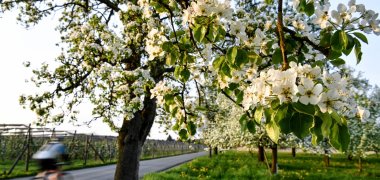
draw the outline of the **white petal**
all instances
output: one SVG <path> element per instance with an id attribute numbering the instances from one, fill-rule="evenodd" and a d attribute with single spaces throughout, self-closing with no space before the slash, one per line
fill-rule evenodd
<path id="1" fill-rule="evenodd" d="M 310 102 L 310 104 L 315 105 L 319 102 L 319 98 L 316 96 L 311 96 L 309 100 Z"/>
<path id="2" fill-rule="evenodd" d="M 327 111 L 326 104 L 322 102 L 321 102 L 319 103 L 318 104 L 318 105 L 320 109 L 321 112 L 324 113 Z"/>
<path id="3" fill-rule="evenodd" d="M 313 92 L 314 95 L 319 96 L 320 93 L 322 92 L 323 88 L 321 84 L 316 84 L 318 85 L 314 85 L 316 86 L 314 87 L 312 92 Z"/>
<path id="4" fill-rule="evenodd" d="M 303 83 L 304 87 L 308 90 L 311 90 L 314 86 L 314 82 L 311 80 L 307 78 L 303 78 Z"/>
<path id="5" fill-rule="evenodd" d="M 308 105 L 310 100 L 307 96 L 301 96 L 299 100 L 302 104 Z"/>
<path id="6" fill-rule="evenodd" d="M 331 16 L 336 19 L 340 19 L 340 15 L 336 10 L 332 10 L 331 12 Z"/>
<path id="7" fill-rule="evenodd" d="M 298 88 L 299 93 L 302 95 L 306 94 L 305 93 L 305 88 L 301 85 L 299 85 Z"/>
<path id="8" fill-rule="evenodd" d="M 346 12 L 347 11 L 347 7 L 343 4 L 341 2 L 338 6 L 338 10 L 341 14 L 341 12 Z"/>

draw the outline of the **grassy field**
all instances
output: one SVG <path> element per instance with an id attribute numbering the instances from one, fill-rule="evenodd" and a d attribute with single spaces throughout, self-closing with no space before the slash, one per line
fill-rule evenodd
<path id="1" fill-rule="evenodd" d="M 350 161 L 343 155 L 335 154 L 331 156 L 330 167 L 324 167 L 323 156 L 311 154 L 299 153 L 298 152 L 297 157 L 293 158 L 290 153 L 280 152 L 278 158 L 279 174 L 271 176 L 265 163 L 258 163 L 256 154 L 251 154 L 247 152 L 227 152 L 211 158 L 207 157 L 201 157 L 183 165 L 165 172 L 155 173 L 149 174 L 144 177 L 144 180 L 181 179 L 224 179 L 228 180 L 263 179 L 320 179 L 355 180 L 360 179 L 365 180 L 380 179 L 380 158 L 378 158 L 374 155 L 369 156 L 364 160 L 362 173 L 358 171 L 356 160 Z M 270 153 L 267 153 L 270 162 Z"/>

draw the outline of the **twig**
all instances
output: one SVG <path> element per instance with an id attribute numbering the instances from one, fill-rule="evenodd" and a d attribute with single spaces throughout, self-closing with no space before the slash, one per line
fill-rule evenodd
<path id="1" fill-rule="evenodd" d="M 283 28 L 283 20 L 282 7 L 283 1 L 281 0 L 279 0 L 278 5 L 278 12 L 277 25 L 279 40 L 279 44 L 283 61 L 282 68 L 284 70 L 288 69 L 289 67 L 287 58 L 285 50 L 285 44 Z"/>

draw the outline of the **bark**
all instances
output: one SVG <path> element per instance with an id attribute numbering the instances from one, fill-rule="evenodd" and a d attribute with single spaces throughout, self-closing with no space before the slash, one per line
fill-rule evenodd
<path id="1" fill-rule="evenodd" d="M 362 167 L 363 169 L 362 162 L 362 157 L 359 157 L 359 172 L 362 172 Z"/>
<path id="2" fill-rule="evenodd" d="M 212 156 L 212 148 L 210 144 L 209 149 L 209 158 L 213 157 Z"/>
<path id="3" fill-rule="evenodd" d="M 265 158 L 264 157 L 264 147 L 263 146 L 259 144 L 258 147 L 258 161 L 260 162 L 264 162 Z"/>
<path id="4" fill-rule="evenodd" d="M 350 153 L 347 157 L 348 160 L 351 161 L 353 160 L 353 155 L 351 154 Z"/>
<path id="5" fill-rule="evenodd" d="M 328 155 L 326 153 L 324 156 L 324 161 L 325 167 L 329 167 L 330 161 L 330 159 Z"/>
<path id="6" fill-rule="evenodd" d="M 218 155 L 218 147 L 214 147 L 213 151 L 214 149 L 214 155 Z"/>
<path id="7" fill-rule="evenodd" d="M 292 147 L 292 157 L 296 157 L 296 148 L 294 147 Z"/>
<path id="8" fill-rule="evenodd" d="M 118 143 L 119 155 L 114 178 L 116 180 L 121 180 L 125 179 L 132 180 L 139 180 L 139 163 L 142 147 L 151 128 L 153 124 L 156 111 L 156 103 L 155 99 L 150 99 L 150 95 L 145 97 L 144 102 L 144 109 L 136 112 L 131 120 L 124 120 L 123 124 L 119 132 Z"/>
<path id="9" fill-rule="evenodd" d="M 278 169 L 277 166 L 277 157 L 278 159 L 277 154 L 278 150 L 277 148 L 277 144 L 273 144 L 275 145 L 272 145 L 271 150 L 272 148 L 272 157 L 271 172 L 273 174 L 277 174 Z"/>

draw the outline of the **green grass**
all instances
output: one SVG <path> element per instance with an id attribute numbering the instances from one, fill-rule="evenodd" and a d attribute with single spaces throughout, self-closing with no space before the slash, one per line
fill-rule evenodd
<path id="1" fill-rule="evenodd" d="M 211 159 L 207 157 L 201 157 L 183 165 L 164 172 L 149 174 L 144 177 L 145 180 L 180 179 L 224 179 L 228 180 L 261 179 L 287 179 L 291 180 L 296 179 L 318 179 L 355 180 L 360 179 L 365 180 L 380 179 L 380 159 L 373 155 L 370 156 L 365 159 L 363 165 L 363 171 L 359 173 L 357 166 L 357 160 L 350 161 L 343 155 L 332 155 L 330 162 L 330 167 L 324 167 L 323 156 L 316 155 L 312 154 L 298 153 L 296 158 L 291 157 L 291 153 L 279 153 L 278 160 L 279 171 L 277 175 L 270 175 L 265 163 L 258 163 L 256 154 L 251 155 L 246 152 L 226 152 L 226 153 L 215 156 Z M 271 157 L 269 153 L 267 153 L 269 162 Z"/>

